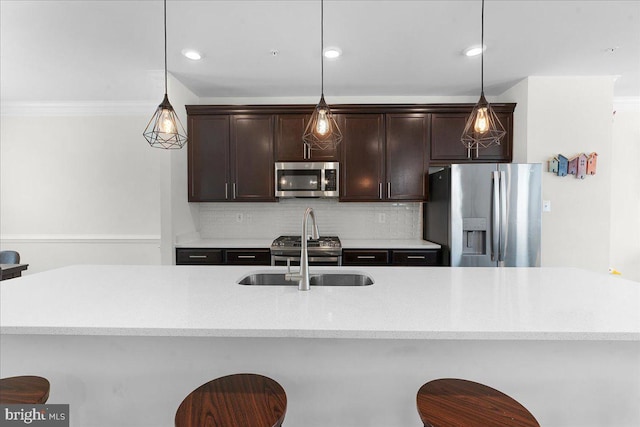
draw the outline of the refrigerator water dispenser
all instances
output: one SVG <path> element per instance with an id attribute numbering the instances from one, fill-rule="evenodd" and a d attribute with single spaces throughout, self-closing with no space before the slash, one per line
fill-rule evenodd
<path id="1" fill-rule="evenodd" d="M 463 248 L 462 253 L 465 255 L 482 255 L 486 254 L 486 250 L 487 218 L 463 218 Z"/>

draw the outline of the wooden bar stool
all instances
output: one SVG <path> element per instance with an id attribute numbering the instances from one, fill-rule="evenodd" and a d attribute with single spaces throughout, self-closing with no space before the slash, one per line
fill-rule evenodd
<path id="1" fill-rule="evenodd" d="M 425 427 L 475 426 L 480 427 L 490 426 L 495 427 L 539 427 L 539 424 L 533 415 L 523 406 L 515 400 L 499 391 L 484 385 L 470 381 L 458 379 L 438 379 L 422 385 L 417 394 L 417 408 L 422 421 Z"/>
<path id="2" fill-rule="evenodd" d="M 276 427 L 281 426 L 285 416 L 287 403 L 286 393 L 282 386 L 275 381 L 265 376 L 254 374 L 234 374 L 207 382 L 190 393 L 181 403 L 176 413 L 175 420 L 175 427 Z"/>
<path id="3" fill-rule="evenodd" d="M 50 384 L 48 380 L 42 377 L 36 376 L 19 376 L 0 379 L 0 404 L 42 404 L 46 402 L 49 396 Z"/>

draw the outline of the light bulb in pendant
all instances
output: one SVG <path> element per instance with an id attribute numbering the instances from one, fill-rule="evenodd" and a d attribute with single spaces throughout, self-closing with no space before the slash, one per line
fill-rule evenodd
<path id="1" fill-rule="evenodd" d="M 487 114 L 488 112 L 486 107 L 478 109 L 476 117 L 474 124 L 474 128 L 475 132 L 482 134 L 486 133 L 489 128 L 489 122 Z"/>
<path id="2" fill-rule="evenodd" d="M 317 112 L 319 113 L 316 125 L 316 129 L 315 130 L 317 135 L 321 136 L 325 136 L 328 133 L 329 129 L 329 121 L 327 115 L 327 111 L 323 109 L 322 109 Z"/>
<path id="3" fill-rule="evenodd" d="M 176 128 L 171 116 L 171 110 L 167 109 L 168 108 L 163 108 L 161 112 L 159 127 L 160 132 L 169 134 L 176 133 Z"/>

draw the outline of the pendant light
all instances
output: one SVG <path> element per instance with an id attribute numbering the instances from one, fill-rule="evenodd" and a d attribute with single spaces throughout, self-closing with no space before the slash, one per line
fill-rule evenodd
<path id="1" fill-rule="evenodd" d="M 167 35 L 166 12 L 166 0 L 164 0 L 164 66 L 165 88 L 164 98 L 149 122 L 143 134 L 145 138 L 152 147 L 168 149 L 180 149 L 186 144 L 187 140 L 186 133 L 181 123 L 168 99 L 167 90 Z"/>
<path id="2" fill-rule="evenodd" d="M 499 145 L 502 138 L 506 133 L 504 128 L 491 106 L 487 101 L 484 94 L 484 64 L 483 60 L 484 52 L 482 48 L 481 57 L 481 94 L 478 102 L 473 109 L 467 121 L 461 137 L 461 141 L 468 150 L 474 149 L 485 148 L 495 144 Z M 480 46 L 484 47 L 484 0 L 482 0 L 482 9 L 481 44 Z"/>
<path id="3" fill-rule="evenodd" d="M 321 98 L 314 110 L 309 122 L 306 127 L 303 137 L 304 144 L 312 150 L 319 150 L 334 149 L 342 140 L 342 134 L 333 116 L 331 111 L 324 98 L 324 38 L 323 29 L 324 25 L 323 6 L 323 0 L 321 0 L 321 47 L 320 51 L 321 63 Z"/>

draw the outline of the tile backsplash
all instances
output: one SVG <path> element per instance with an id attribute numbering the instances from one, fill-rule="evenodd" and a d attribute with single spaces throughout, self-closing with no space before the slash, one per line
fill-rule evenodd
<path id="1" fill-rule="evenodd" d="M 200 216 L 200 238 L 274 238 L 280 235 L 294 235 L 300 233 L 303 214 L 307 207 L 313 207 L 321 235 L 337 235 L 344 239 L 421 239 L 422 203 L 340 203 L 334 199 L 283 199 L 276 203 L 203 203 L 199 204 Z"/>

